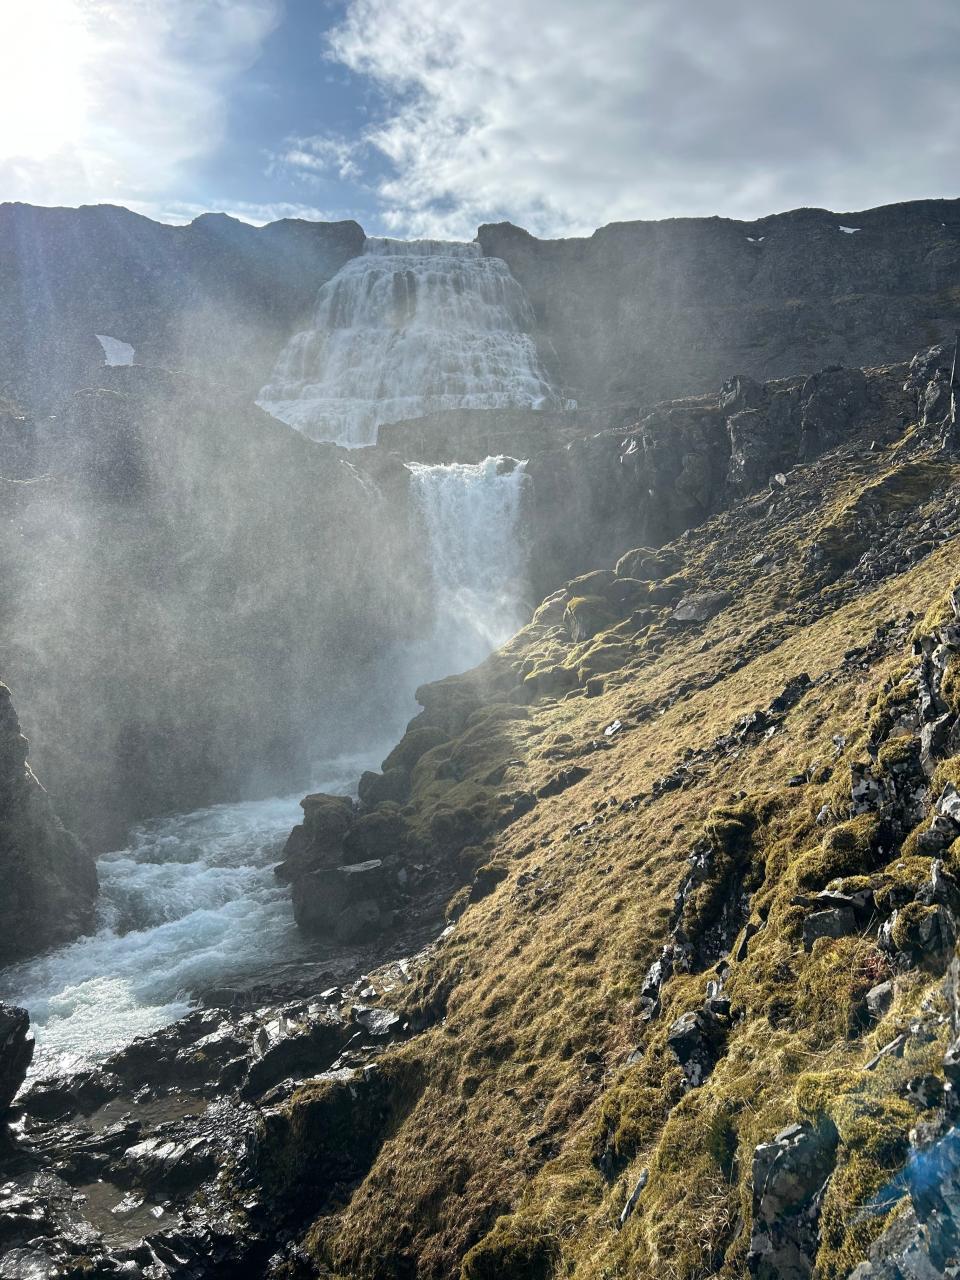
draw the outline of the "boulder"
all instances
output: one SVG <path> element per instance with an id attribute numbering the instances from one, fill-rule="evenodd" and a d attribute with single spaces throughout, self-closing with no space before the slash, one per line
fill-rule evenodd
<path id="1" fill-rule="evenodd" d="M 722 610 L 730 601 L 729 593 L 722 591 L 707 591 L 688 595 L 683 598 L 674 610 L 671 617 L 674 622 L 686 624 L 706 622 Z"/>
<path id="2" fill-rule="evenodd" d="M 803 928 L 803 948 L 808 951 L 812 950 L 815 940 L 822 938 L 841 938 L 857 931 L 857 923 L 853 910 L 846 905 L 812 913 L 805 918 Z"/>
<path id="3" fill-rule="evenodd" d="M 363 862 L 332 868 L 321 868 L 297 880 L 293 886 L 293 906 L 296 923 L 303 931 L 344 942 L 353 941 L 374 935 L 383 929 L 389 921 L 394 891 L 389 870 L 381 859 L 371 859 Z"/>
<path id="4" fill-rule="evenodd" d="M 753 1217 L 748 1264 L 751 1275 L 758 1280 L 809 1280 L 818 1246 L 819 1193 L 833 1169 L 835 1138 L 805 1124 L 793 1124 L 781 1131 L 770 1141 L 756 1146 L 753 1162 Z"/>
<path id="5" fill-rule="evenodd" d="M 358 795 L 363 806 L 374 807 L 384 802 L 402 804 L 408 798 L 410 790 L 410 776 L 406 769 L 398 767 L 385 770 L 382 774 L 367 770 L 362 774 L 358 786 Z"/>
<path id="6" fill-rule="evenodd" d="M 614 621 L 609 605 L 602 597 L 593 595 L 575 597 L 569 601 L 564 612 L 563 621 L 573 642 L 581 642 L 608 628 Z"/>
<path id="7" fill-rule="evenodd" d="M 394 769 L 399 769 L 411 772 L 422 757 L 429 751 L 446 741 L 446 735 L 438 727 L 424 726 L 408 729 L 400 741 L 383 761 L 381 768 L 385 774 Z"/>
<path id="8" fill-rule="evenodd" d="M 680 568 L 679 558 L 673 553 L 663 549 L 657 550 L 646 547 L 640 547 L 626 552 L 616 563 L 615 572 L 617 577 L 632 579 L 643 582 L 655 582 L 671 575 Z"/>

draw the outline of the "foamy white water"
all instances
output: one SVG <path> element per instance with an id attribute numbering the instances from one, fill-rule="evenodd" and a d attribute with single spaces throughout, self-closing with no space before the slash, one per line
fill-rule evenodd
<path id="1" fill-rule="evenodd" d="M 57 950 L 0 971 L 0 1000 L 27 1007 L 38 1042 L 31 1074 L 45 1076 L 91 1065 L 136 1037 L 153 1031 L 188 1012 L 194 991 L 262 971 L 272 964 L 305 956 L 308 951 L 294 924 L 289 888 L 278 883 L 272 871 L 292 826 L 302 818 L 299 792 L 292 796 L 213 807 L 150 822 L 136 829 L 129 848 L 100 858 L 98 866 L 101 884 L 98 932 Z M 341 759 L 326 766 L 314 789 L 347 795 L 371 760 L 366 757 Z"/>
<path id="2" fill-rule="evenodd" d="M 415 500 L 426 528 L 428 556 L 435 586 L 435 623 L 430 648 L 433 663 L 445 673 L 464 670 L 476 665 L 517 630 L 525 620 L 526 548 L 521 532 L 526 496 L 531 482 L 525 471 L 525 462 L 492 456 L 477 464 L 428 465 L 410 462 Z"/>
<path id="3" fill-rule="evenodd" d="M 256 401 L 267 411 L 315 440 L 332 440 L 351 448 L 375 443 L 377 425 L 459 408 L 560 407 L 561 401 L 541 363 L 532 334 L 534 318 L 527 296 L 502 259 L 483 256 L 478 243 L 368 239 L 363 251 L 321 288 L 311 326 L 290 339 Z"/>

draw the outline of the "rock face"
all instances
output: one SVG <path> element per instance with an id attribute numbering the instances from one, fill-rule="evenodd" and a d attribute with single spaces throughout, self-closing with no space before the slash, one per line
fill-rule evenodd
<path id="1" fill-rule="evenodd" d="M 960 272 L 960 202 L 932 199 L 844 214 L 806 208 L 745 223 L 716 217 L 610 224 L 584 239 L 541 241 L 511 224 L 481 226 L 478 234 L 485 253 L 505 259 L 531 299 L 541 329 L 555 347 L 568 392 L 583 405 L 612 403 L 642 404 L 710 389 L 736 368 L 761 381 L 840 362 L 852 366 L 904 360 L 914 352 L 921 332 L 940 340 L 953 336 L 959 308 L 947 292 Z"/>
<path id="2" fill-rule="evenodd" d="M 0 1123 L 23 1082 L 33 1056 L 34 1040 L 29 1028 L 29 1017 L 25 1009 L 0 1004 Z"/>
<path id="3" fill-rule="evenodd" d="M 0 884 L 0 964 L 65 942 L 92 928 L 97 890 L 97 876 L 94 862 L 79 842 L 58 820 L 46 795 L 27 763 L 27 749 L 7 686 L 0 684 Z M 1 1010 L 0 1015 L 0 1056 L 7 1037 L 22 1040 L 29 1022 L 22 1010 Z M 4 1087 L 0 1081 L 0 1111 Z M 0 1077 L 6 1074 L 6 1066 L 0 1066 Z M 22 1028 L 14 1015 L 22 1015 Z"/>
<path id="4" fill-rule="evenodd" d="M 741 374 L 723 380 L 718 393 L 662 403 L 643 410 L 630 428 L 611 428 L 572 441 L 563 448 L 532 450 L 527 470 L 533 481 L 533 587 L 546 593 L 561 580 L 638 546 L 656 547 L 750 495 L 780 489 L 789 483 L 786 473 L 844 442 L 876 431 L 881 437 L 913 413 L 921 390 L 903 364 L 867 378 L 863 370 L 831 367 L 809 376 L 760 383 Z M 526 438 L 520 434 L 509 451 L 525 457 Z"/>
<path id="5" fill-rule="evenodd" d="M 364 233 L 355 222 L 321 223 L 286 220 L 258 229 L 221 214 L 205 214 L 187 226 L 163 225 L 119 207 L 40 208 L 8 203 L 0 207 L 0 381 L 6 394 L 32 412 L 47 412 L 78 387 L 92 384 L 105 358 L 95 334 L 106 335 L 133 346 L 137 362 L 191 371 L 253 394 L 261 385 L 279 347 L 309 311 L 319 287 L 363 247 Z"/>

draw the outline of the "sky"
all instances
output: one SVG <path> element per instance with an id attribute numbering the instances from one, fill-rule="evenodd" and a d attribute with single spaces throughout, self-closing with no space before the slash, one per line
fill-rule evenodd
<path id="1" fill-rule="evenodd" d="M 479 223 L 509 220 L 543 236 L 582 235 L 615 220 L 713 214 L 747 219 L 805 205 L 848 212 L 899 200 L 960 195 L 960 8 L 956 0 L 581 0 L 59 0 L 0 0 L 0 199 L 45 204 L 117 203 L 165 221 L 182 222 L 211 209 L 259 223 L 281 217 L 359 220 L 369 234 L 472 238 Z"/>

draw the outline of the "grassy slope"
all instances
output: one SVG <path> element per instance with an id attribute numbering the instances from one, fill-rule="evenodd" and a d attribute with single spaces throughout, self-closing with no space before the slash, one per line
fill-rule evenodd
<path id="1" fill-rule="evenodd" d="M 860 1211 L 904 1158 L 906 1134 L 917 1115 L 895 1093 L 901 1081 L 937 1059 L 937 1044 L 922 1040 L 868 1076 L 861 1067 L 938 986 L 921 968 L 898 978 L 896 1003 L 879 1026 L 862 1016 L 862 995 L 889 972 L 872 931 L 802 950 L 796 893 L 886 862 L 866 830 L 844 826 L 850 761 L 857 760 L 886 681 L 909 665 L 908 630 L 957 580 L 955 528 L 935 529 L 913 567 L 868 586 L 848 567 L 898 523 L 915 545 L 959 478 L 956 466 L 909 435 L 870 454 L 861 440 L 791 474 L 784 497 L 753 499 L 674 543 L 688 585 L 730 591 L 731 602 L 707 624 L 678 629 L 663 606 L 646 626 L 624 617 L 580 647 L 555 628 L 531 625 L 486 666 L 481 685 L 504 714 L 476 718 L 460 738 L 427 754 L 417 767 L 409 816 L 426 832 L 439 811 L 467 804 L 492 813 L 512 786 L 534 794 L 573 761 L 590 773 L 487 835 L 460 860 L 492 865 L 438 956 L 406 994 L 406 1009 L 431 1023 L 395 1055 L 419 1085 L 395 1118 L 362 1183 L 315 1223 L 307 1241 L 320 1266 L 344 1277 L 528 1277 L 694 1277 L 743 1275 L 750 1230 L 752 1150 L 793 1119 L 830 1115 L 840 1134 L 839 1166 L 824 1208 L 819 1276 L 845 1276 L 885 1217 Z M 718 1065 L 703 1087 L 686 1093 L 665 1036 L 676 1017 L 700 1004 L 713 966 L 667 980 L 660 1017 L 644 1023 L 637 1004 L 644 973 L 660 952 L 691 847 L 706 832 L 727 852 L 720 871 L 743 872 L 753 893 L 750 918 L 767 922 L 726 982 L 735 1018 Z M 716 754 L 702 751 L 802 671 L 814 682 L 773 735 Z M 602 682 L 524 703 L 522 676 L 558 662 Z M 727 886 L 704 886 L 687 921 L 693 931 L 709 925 Z M 650 1181 L 623 1232 L 616 1220 L 643 1167 Z M 693 754 L 684 785 L 651 798 L 655 783 Z M 843 657 L 891 619 L 901 625 L 856 660 Z M 437 765 L 458 758 L 458 780 L 439 781 Z M 626 728 L 607 741 L 601 731 L 617 717 Z M 815 821 L 825 804 L 831 809 L 826 828 Z"/>

